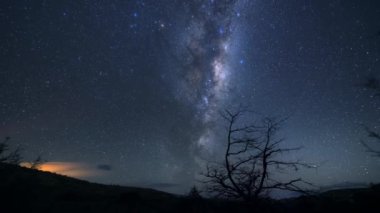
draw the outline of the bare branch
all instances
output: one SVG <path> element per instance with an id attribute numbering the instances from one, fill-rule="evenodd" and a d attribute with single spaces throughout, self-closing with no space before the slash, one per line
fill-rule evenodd
<path id="1" fill-rule="evenodd" d="M 374 149 L 365 142 L 363 141 L 361 141 L 361 144 L 366 148 L 366 152 L 371 153 L 374 155 L 372 156 L 379 157 L 380 157 L 380 150 L 376 150 Z"/>
<path id="2" fill-rule="evenodd" d="M 19 164 L 21 160 L 21 154 L 20 156 L 21 149 L 18 147 L 12 151 L 10 151 L 10 148 L 8 142 L 10 139 L 10 137 L 6 137 L 3 142 L 0 143 L 0 162 L 7 163 L 15 164 Z"/>
<path id="3" fill-rule="evenodd" d="M 226 149 L 224 155 L 224 163 L 213 163 L 211 166 L 207 165 L 206 172 L 203 176 L 205 185 L 208 192 L 218 197 L 223 197 L 233 199 L 242 199 L 246 201 L 252 201 L 265 194 L 272 189 L 288 190 L 292 191 L 305 192 L 301 185 L 309 185 L 301 179 L 295 179 L 288 181 L 277 181 L 272 179 L 272 171 L 276 171 L 276 169 L 284 169 L 291 168 L 295 170 L 302 168 L 314 168 L 316 167 L 300 161 L 286 161 L 276 158 L 277 154 L 286 153 L 299 150 L 302 147 L 288 148 L 281 148 L 280 145 L 284 140 L 283 138 L 278 139 L 276 135 L 284 121 L 270 118 L 263 118 L 260 125 L 246 125 L 238 128 L 239 118 L 244 113 L 241 111 L 233 112 L 226 110 L 220 115 L 228 123 L 227 132 Z"/>
<path id="4" fill-rule="evenodd" d="M 361 144 L 365 147 L 366 151 L 366 152 L 370 153 L 375 157 L 380 157 L 380 149 L 376 149 L 369 145 L 368 142 L 361 141 Z M 368 127 L 367 126 L 363 126 L 363 127 L 367 133 L 369 138 L 375 140 L 373 141 L 380 144 L 380 134 L 372 130 Z"/>

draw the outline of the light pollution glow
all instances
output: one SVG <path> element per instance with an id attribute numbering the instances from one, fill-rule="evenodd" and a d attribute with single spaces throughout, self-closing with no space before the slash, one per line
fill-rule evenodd
<path id="1" fill-rule="evenodd" d="M 45 162 L 40 165 L 39 164 L 37 168 L 35 168 L 41 171 L 50 172 L 58 174 L 76 178 L 84 178 L 96 176 L 101 174 L 101 172 L 97 170 L 91 168 L 87 165 L 82 163 L 72 162 Z M 23 162 L 19 165 L 27 168 L 31 168 L 31 163 L 27 162 Z"/>

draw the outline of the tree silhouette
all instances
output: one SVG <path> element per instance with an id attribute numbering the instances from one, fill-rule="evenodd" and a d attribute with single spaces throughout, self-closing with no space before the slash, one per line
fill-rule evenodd
<path id="1" fill-rule="evenodd" d="M 377 78 L 373 77 L 369 77 L 364 84 L 362 84 L 363 87 L 370 90 L 374 92 L 373 94 L 373 98 L 374 97 L 380 98 L 380 82 Z M 375 143 L 380 144 L 380 133 L 376 132 L 376 131 L 371 129 L 366 126 L 364 126 L 365 130 L 367 133 L 370 140 Z M 374 146 L 367 142 L 363 141 L 361 141 L 361 143 L 366 149 L 369 153 L 373 154 L 373 156 L 380 157 L 380 148 L 374 148 Z"/>
<path id="2" fill-rule="evenodd" d="M 40 169 L 41 165 L 45 162 L 44 161 L 41 156 L 40 154 L 35 160 L 30 163 L 30 168 L 33 169 L 38 169 L 36 170 Z"/>
<path id="3" fill-rule="evenodd" d="M 264 118 L 259 124 L 239 125 L 244 111 L 231 112 L 227 110 L 221 116 L 228 122 L 226 146 L 223 163 L 208 163 L 206 172 L 202 174 L 204 178 L 203 182 L 205 183 L 206 191 L 218 197 L 222 197 L 232 199 L 241 199 L 249 202 L 257 200 L 261 196 L 275 189 L 293 191 L 305 193 L 308 191 L 302 188 L 310 183 L 304 181 L 300 178 L 292 179 L 283 181 L 276 178 L 274 172 L 279 170 L 283 171 L 287 169 L 297 170 L 301 167 L 312 168 L 311 165 L 297 161 L 286 161 L 278 158 L 279 154 L 298 150 L 301 148 L 281 148 L 280 145 L 283 139 L 278 139 L 276 135 L 284 120 L 278 120 L 270 118 Z"/>
<path id="4" fill-rule="evenodd" d="M 0 142 L 0 163 L 4 163 L 19 164 L 21 159 L 20 150 L 21 152 L 20 148 L 16 148 L 15 150 L 11 151 L 10 152 L 10 148 L 8 142 L 10 139 L 10 137 L 6 137 L 3 142 Z"/>
<path id="5" fill-rule="evenodd" d="M 373 148 L 375 147 L 373 146 L 368 144 L 367 142 L 361 141 L 361 143 L 366 149 L 366 151 L 372 154 L 376 157 L 380 157 L 380 149 Z M 368 133 L 368 137 L 371 139 L 373 139 L 373 141 L 379 144 L 380 144 L 380 134 L 372 130 L 367 127 L 364 127 L 367 133 Z"/>
<path id="6" fill-rule="evenodd" d="M 195 186 L 193 186 L 190 190 L 189 194 L 188 195 L 189 198 L 194 199 L 201 199 L 202 197 L 200 194 L 200 193 L 197 187 Z"/>

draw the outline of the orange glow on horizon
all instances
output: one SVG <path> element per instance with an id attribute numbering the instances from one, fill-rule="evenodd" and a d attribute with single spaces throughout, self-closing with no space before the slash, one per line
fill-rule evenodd
<path id="1" fill-rule="evenodd" d="M 92 176 L 95 176 L 99 174 L 99 172 L 95 170 L 90 168 L 88 165 L 82 163 L 70 162 L 47 162 L 38 166 L 38 170 L 55 173 L 62 175 L 78 178 L 84 178 Z M 32 163 L 26 162 L 19 164 L 24 167 L 30 168 Z"/>

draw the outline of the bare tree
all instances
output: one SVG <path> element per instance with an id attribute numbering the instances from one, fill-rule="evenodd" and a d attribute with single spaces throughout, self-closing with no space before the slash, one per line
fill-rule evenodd
<path id="1" fill-rule="evenodd" d="M 362 141 L 361 140 L 361 144 L 366 148 L 366 151 L 372 154 L 376 157 L 380 157 L 380 149 L 373 148 L 375 147 L 370 145 L 369 144 L 369 143 Z M 373 140 L 379 144 L 380 144 L 380 134 L 372 130 L 367 127 L 364 127 L 367 133 L 368 133 L 368 137 Z"/>
<path id="2" fill-rule="evenodd" d="M 246 201 L 253 201 L 274 189 L 295 191 L 305 193 L 308 191 L 302 188 L 305 184 L 310 185 L 310 183 L 304 181 L 300 178 L 291 179 L 285 181 L 277 179 L 274 173 L 277 170 L 293 169 L 297 171 L 300 167 L 313 168 L 308 164 L 297 161 L 287 161 L 279 159 L 279 154 L 298 150 L 301 148 L 281 148 L 280 145 L 283 140 L 282 138 L 278 139 L 276 135 L 283 121 L 270 118 L 265 118 L 258 125 L 252 124 L 240 126 L 240 122 L 239 118 L 243 117 L 243 111 L 239 111 L 235 113 L 226 110 L 221 116 L 228 122 L 226 146 L 223 163 L 208 163 L 206 172 L 202 174 L 204 178 L 204 182 L 206 187 L 206 191 L 218 197 L 234 199 L 242 199 Z"/>
<path id="3" fill-rule="evenodd" d="M 193 188 L 192 186 L 188 195 L 189 198 L 194 199 L 201 199 L 202 197 L 200 193 L 200 192 L 196 186 L 193 186 Z"/>
<path id="4" fill-rule="evenodd" d="M 36 169 L 36 170 L 40 169 L 42 165 L 45 161 L 42 159 L 41 155 L 39 155 L 35 160 L 30 163 L 30 168 L 32 169 Z"/>
<path id="5" fill-rule="evenodd" d="M 372 97 L 376 97 L 380 98 L 380 82 L 377 78 L 373 77 L 371 77 L 367 79 L 367 81 L 363 84 L 362 85 L 363 87 L 370 90 L 374 92 Z M 366 126 L 364 126 L 364 128 L 367 133 L 370 140 L 375 143 L 380 144 L 380 133 L 379 133 L 374 130 L 373 130 Z M 376 157 L 380 157 L 380 148 L 373 148 L 375 147 L 374 145 L 370 145 L 370 143 L 363 141 L 361 141 L 361 144 L 366 148 L 367 152 L 371 153 L 372 155 Z"/>
<path id="6" fill-rule="evenodd" d="M 8 142 L 10 139 L 10 137 L 6 137 L 3 142 L 0 142 L 0 163 L 4 163 L 19 164 L 21 160 L 20 149 L 21 148 L 16 148 L 15 150 L 11 151 L 10 152 L 10 148 Z"/>

